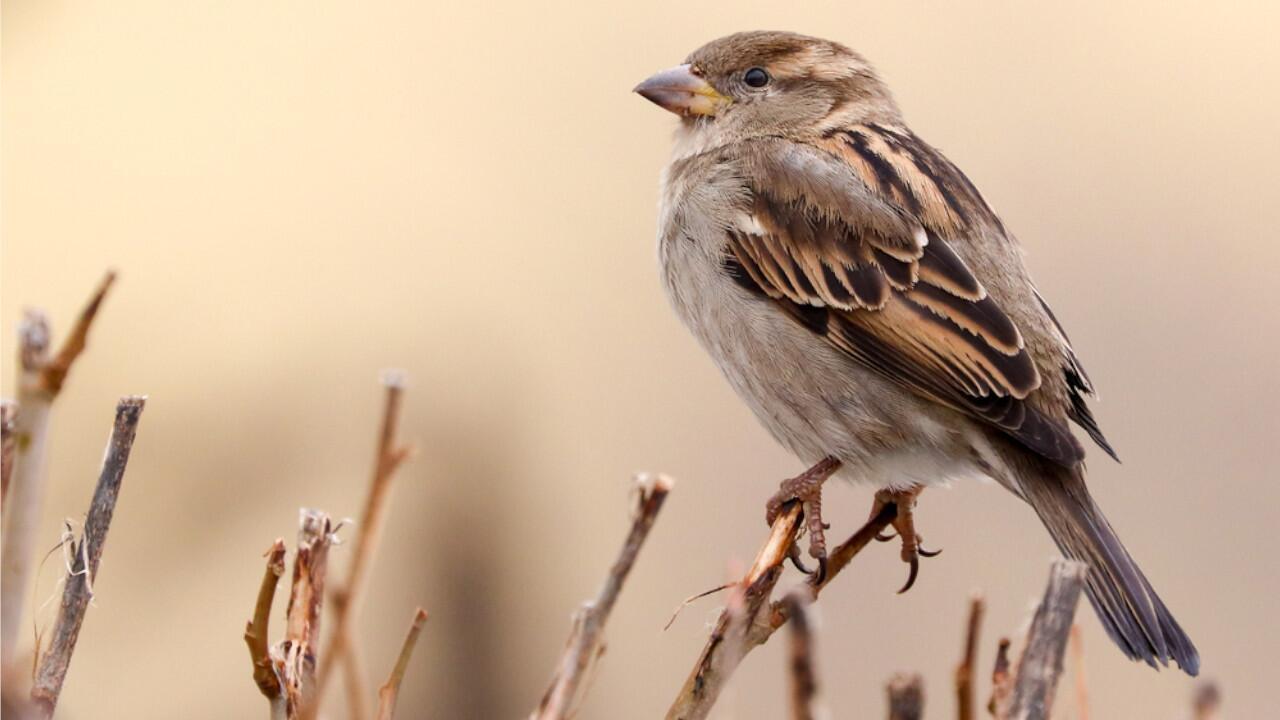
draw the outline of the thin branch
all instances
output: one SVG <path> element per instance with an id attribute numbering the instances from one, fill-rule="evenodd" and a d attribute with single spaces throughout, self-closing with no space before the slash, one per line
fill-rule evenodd
<path id="1" fill-rule="evenodd" d="M 631 528 L 617 557 L 595 599 L 584 604 L 575 618 L 575 624 L 554 676 L 539 705 L 529 718 L 539 720 L 559 720 L 570 715 L 579 699 L 580 689 L 588 668 L 603 650 L 603 630 L 623 586 L 673 484 L 671 479 L 662 474 L 651 478 L 637 477 L 639 497 Z"/>
<path id="2" fill-rule="evenodd" d="M 963 657 L 955 672 L 955 683 L 957 702 L 957 717 L 961 720 L 974 720 L 976 714 L 974 683 L 981 623 L 986 603 L 980 595 L 974 595 L 970 602 Z"/>
<path id="3" fill-rule="evenodd" d="M 377 720 L 392 720 L 394 715 L 400 687 L 404 677 L 423 625 L 428 620 L 428 614 L 423 608 L 418 608 L 405 639 L 396 663 L 387 681 L 379 690 L 379 704 L 377 716 Z"/>
<path id="4" fill-rule="evenodd" d="M 50 357 L 51 333 L 47 316 L 39 310 L 27 310 L 19 327 L 19 373 L 16 399 L 22 410 L 14 421 L 15 449 L 10 480 L 4 496 L 3 537 L 0 543 L 0 667 L 11 669 L 36 556 L 45 485 L 49 419 L 53 401 L 59 393 L 74 361 L 85 349 L 90 328 L 115 277 L 110 271 L 101 282 L 56 356 Z"/>
<path id="5" fill-rule="evenodd" d="M 919 674 L 900 674 L 895 676 L 887 683 L 888 707 L 888 720 L 920 720 L 923 716 L 924 697 L 923 688 L 923 680 Z"/>
<path id="6" fill-rule="evenodd" d="M 1009 638 L 1001 638 L 998 645 L 997 652 L 992 674 L 992 694 L 987 707 L 989 713 L 997 720 L 1005 720 L 1008 716 L 1008 708 L 1012 693 L 1013 685 L 1013 679 L 1009 655 L 1011 642 Z"/>
<path id="7" fill-rule="evenodd" d="M 0 402 L 0 507 L 7 494 L 12 470 L 16 444 L 15 419 L 18 409 L 17 402 L 6 399 Z"/>
<path id="8" fill-rule="evenodd" d="M 381 536 L 386 504 L 395 472 L 412 453 L 412 448 L 400 444 L 398 438 L 404 390 L 404 376 L 397 372 L 385 372 L 382 379 L 385 390 L 385 398 L 369 492 L 362 513 L 352 561 L 345 581 L 332 592 L 334 615 L 334 631 L 321 669 L 315 711 L 319 709 L 334 668 L 340 664 L 345 665 L 345 680 L 350 719 L 362 720 L 366 717 L 367 683 L 353 638 L 353 628 L 366 575 Z"/>
<path id="9" fill-rule="evenodd" d="M 295 556 L 285 638 L 272 649 L 272 660 L 279 670 L 285 695 L 287 716 L 292 719 L 306 716 L 315 704 L 317 649 L 320 633 L 321 610 L 324 597 L 328 554 L 332 539 L 333 527 L 329 516 L 321 511 L 303 508 L 300 512 L 297 550 Z"/>
<path id="10" fill-rule="evenodd" d="M 792 720 L 813 720 L 820 714 L 816 711 L 818 687 L 814 665 L 815 655 L 809 618 L 806 607 L 813 599 L 811 591 L 802 587 L 784 597 L 783 602 L 791 619 L 790 645 L 791 713 Z"/>
<path id="11" fill-rule="evenodd" d="M 266 555 L 266 566 L 258 594 L 253 617 L 246 625 L 244 639 L 248 647 L 253 667 L 253 677 L 262 694 L 270 700 L 280 699 L 282 692 L 280 680 L 270 656 L 269 619 L 278 582 L 284 573 L 286 549 L 283 539 L 277 539 Z"/>
<path id="12" fill-rule="evenodd" d="M 739 637 L 731 637 L 731 613 L 722 612 L 699 657 L 667 714 L 667 720 L 699 720 L 706 717 L 743 657 L 756 647 L 765 643 L 790 617 L 790 609 L 782 602 L 770 603 L 770 598 L 782 572 L 782 565 L 800 530 L 800 506 L 793 504 L 776 518 L 766 541 L 747 575 L 742 582 L 746 619 Z M 888 503 L 854 534 L 830 553 L 826 576 L 819 582 L 812 576 L 806 581 L 815 597 L 846 568 L 856 555 L 892 522 L 897 512 L 895 504 Z M 768 615 L 762 614 L 767 606 Z"/>
<path id="13" fill-rule="evenodd" d="M 96 580 L 107 534 L 115 507 L 145 401 L 144 397 L 127 397 L 120 400 L 116 408 L 115 419 L 96 489 L 85 521 L 81 540 L 72 546 L 73 567 L 66 579 L 61 604 L 49 645 L 41 657 L 31 695 L 41 716 L 51 718 L 57 704 L 88 605 L 93 595 L 92 584 Z"/>
<path id="14" fill-rule="evenodd" d="M 1087 566 L 1082 563 L 1066 560 L 1058 560 L 1053 563 L 1044 596 L 1036 612 L 1027 635 L 1026 645 L 1017 667 L 1009 716 L 1013 720 L 1043 720 L 1047 718 L 1052 707 L 1057 683 L 1063 667 L 1063 658 L 1078 599 L 1086 578 Z"/>

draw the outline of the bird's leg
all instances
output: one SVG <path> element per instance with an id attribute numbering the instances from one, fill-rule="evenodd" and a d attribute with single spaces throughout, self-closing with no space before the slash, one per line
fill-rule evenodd
<path id="1" fill-rule="evenodd" d="M 800 502 L 805 525 L 809 538 L 809 555 L 820 562 L 817 577 L 820 582 L 825 576 L 827 557 L 825 538 L 825 530 L 828 526 L 824 524 L 822 518 L 821 498 L 822 487 L 826 480 L 841 466 L 841 462 L 833 457 L 828 456 L 801 474 L 782 482 L 779 490 L 768 502 L 766 508 L 766 521 L 771 526 L 785 506 L 792 502 Z M 790 559 L 803 572 L 809 572 L 800 561 L 797 547 L 793 545 L 789 552 Z"/>
<path id="2" fill-rule="evenodd" d="M 942 551 L 928 551 L 921 546 L 922 538 L 915 530 L 914 519 L 914 509 L 919 495 L 923 490 L 923 486 L 914 486 L 906 490 L 881 489 L 876 494 L 871 513 L 873 519 L 888 503 L 896 506 L 896 514 L 892 524 L 901 540 L 901 559 L 910 566 L 908 580 L 898 592 L 903 594 L 912 587 L 917 577 L 920 557 L 934 557 Z M 894 538 L 890 535 L 876 535 L 878 541 L 884 542 Z"/>

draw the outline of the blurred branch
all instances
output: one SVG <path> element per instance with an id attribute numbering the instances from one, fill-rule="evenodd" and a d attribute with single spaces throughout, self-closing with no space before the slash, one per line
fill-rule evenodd
<path id="1" fill-rule="evenodd" d="M 405 639 L 396 663 L 387 681 L 379 690 L 379 702 L 377 720 L 392 720 L 394 715 L 400 687 L 423 625 L 428 618 L 428 613 L 423 608 L 418 608 Z"/>
<path id="2" fill-rule="evenodd" d="M 284 573 L 286 549 L 283 539 L 277 539 L 267 553 L 266 567 L 257 598 L 253 618 L 247 623 L 244 638 L 249 650 L 253 667 L 253 677 L 260 690 L 273 704 L 282 701 L 282 689 L 279 677 L 270 656 L 269 642 L 269 619 L 278 582 Z"/>
<path id="3" fill-rule="evenodd" d="M 412 449 L 399 443 L 398 437 L 404 389 L 404 376 L 397 372 L 385 372 L 382 380 L 385 390 L 385 399 L 370 487 L 359 525 L 352 563 L 345 581 L 331 593 L 334 612 L 335 627 L 325 659 L 321 666 L 315 711 L 319 709 L 333 669 L 340 664 L 345 666 L 345 680 L 350 719 L 361 720 L 366 717 L 367 684 L 352 630 L 366 575 L 381 536 L 386 504 L 395 472 L 412 453 Z"/>
<path id="4" fill-rule="evenodd" d="M 1086 577 L 1087 566 L 1082 563 L 1066 560 L 1057 560 L 1052 564 L 1048 585 L 1028 631 L 1025 648 L 1017 666 L 1008 717 L 1012 720 L 1045 720 L 1051 710 L 1058 680 L 1063 667 L 1063 658 L 1078 599 Z"/>
<path id="5" fill-rule="evenodd" d="M 984 599 L 979 595 L 974 595 L 970 602 L 963 657 L 955 672 L 955 683 L 957 702 L 957 717 L 961 720 L 975 720 L 975 710 L 974 676 L 977 659 L 981 622 L 985 607 Z"/>
<path id="6" fill-rule="evenodd" d="M 806 607 L 812 600 L 812 594 L 802 586 L 784 597 L 783 602 L 791 619 L 790 647 L 791 715 L 792 720 L 813 720 L 820 715 L 816 709 L 818 688 L 814 664 L 814 653 L 811 627 Z"/>
<path id="7" fill-rule="evenodd" d="M 698 720 L 707 716 L 722 690 L 745 655 L 756 647 L 763 644 L 790 618 L 791 610 L 782 602 L 770 603 L 771 594 L 782 573 L 782 565 L 801 527 L 799 504 L 793 504 L 776 518 L 767 539 L 750 570 L 739 586 L 743 588 L 745 621 L 737 624 L 728 608 L 722 612 L 695 665 L 667 714 L 668 720 Z M 811 575 L 807 581 L 815 597 L 844 570 L 858 553 L 892 522 L 898 512 L 894 503 L 886 503 L 879 512 L 847 540 L 830 553 L 826 576 L 819 582 Z"/>
<path id="8" fill-rule="evenodd" d="M 887 685 L 888 705 L 888 720 L 920 720 L 923 716 L 924 697 L 923 690 L 923 680 L 919 674 L 899 674 L 890 679 Z"/>
<path id="9" fill-rule="evenodd" d="M 15 424 L 15 419 L 18 409 L 17 402 L 6 399 L 0 402 L 0 507 L 2 507 L 3 499 L 7 495 L 12 468 L 16 443 Z"/>
<path id="10" fill-rule="evenodd" d="M 40 660 L 31 694 L 38 711 L 44 717 L 52 717 L 57 704 L 88 605 L 93 595 L 92 585 L 96 580 L 107 534 L 115 507 L 145 401 L 144 397 L 126 397 L 119 401 L 101 472 L 85 522 L 81 539 L 71 546 L 72 565 L 66 579 L 61 603 L 50 643 Z"/>
<path id="11" fill-rule="evenodd" d="M 1011 665 L 1009 657 L 1011 642 L 1008 638 L 1001 638 L 998 645 L 997 652 L 992 674 L 992 694 L 987 707 L 990 714 L 997 720 L 1005 720 L 1008 715 L 1008 708 L 1011 697 L 1013 684 L 1013 677 L 1010 670 Z"/>
<path id="12" fill-rule="evenodd" d="M 284 692 L 287 717 L 291 719 L 304 717 L 312 712 L 316 696 L 317 645 L 320 635 L 321 610 L 324 596 L 328 554 L 332 539 L 333 527 L 329 516 L 321 511 L 303 508 L 300 512 L 298 543 L 295 556 L 285 638 L 272 649 L 272 661 L 279 669 Z"/>
<path id="13" fill-rule="evenodd" d="M 12 461 L 12 476 L 5 491 L 2 546 L 0 550 L 0 667 L 9 668 L 12 664 L 36 551 L 36 536 L 40 523 L 44 492 L 49 418 L 52 404 L 62 387 L 72 365 L 85 348 L 90 328 L 115 277 L 114 272 L 108 272 L 83 310 L 59 352 L 50 358 L 51 334 L 48 319 L 42 311 L 27 310 L 19 327 L 19 374 L 16 399 L 22 411 L 14 421 L 15 452 Z"/>
<path id="14" fill-rule="evenodd" d="M 1220 718 L 1221 693 L 1217 685 L 1211 681 L 1206 681 L 1197 685 L 1193 698 L 1193 720 L 1216 720 Z"/>
<path id="15" fill-rule="evenodd" d="M 569 716 L 579 698 L 581 685 L 588 668 L 603 651 L 603 629 L 640 551 L 673 484 L 671 479 L 663 475 L 658 475 L 650 479 L 638 477 L 639 499 L 631 529 L 602 587 L 594 600 L 585 603 L 575 617 L 574 626 L 553 678 L 538 707 L 529 718 L 538 720 L 559 720 Z"/>

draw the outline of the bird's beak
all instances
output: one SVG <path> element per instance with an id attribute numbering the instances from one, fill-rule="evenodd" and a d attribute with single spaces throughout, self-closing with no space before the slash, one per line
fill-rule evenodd
<path id="1" fill-rule="evenodd" d="M 656 73 L 635 87 L 634 92 L 667 110 L 682 116 L 712 116 L 732 101 L 718 92 L 706 81 L 694 73 L 690 65 L 685 64 Z"/>

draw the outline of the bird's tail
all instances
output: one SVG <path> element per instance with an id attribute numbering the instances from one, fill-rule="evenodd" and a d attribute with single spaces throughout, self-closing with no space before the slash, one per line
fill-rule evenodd
<path id="1" fill-rule="evenodd" d="M 1156 593 L 1131 557 L 1089 494 L 1079 470 L 1060 470 L 1049 477 L 1022 484 L 1022 495 L 1035 510 L 1065 557 L 1086 563 L 1090 568 L 1085 591 L 1100 621 L 1114 642 L 1132 659 L 1144 661 L 1154 667 L 1167 664 L 1172 658 L 1185 673 L 1195 676 L 1199 669 L 1199 655 L 1194 645 Z"/>

